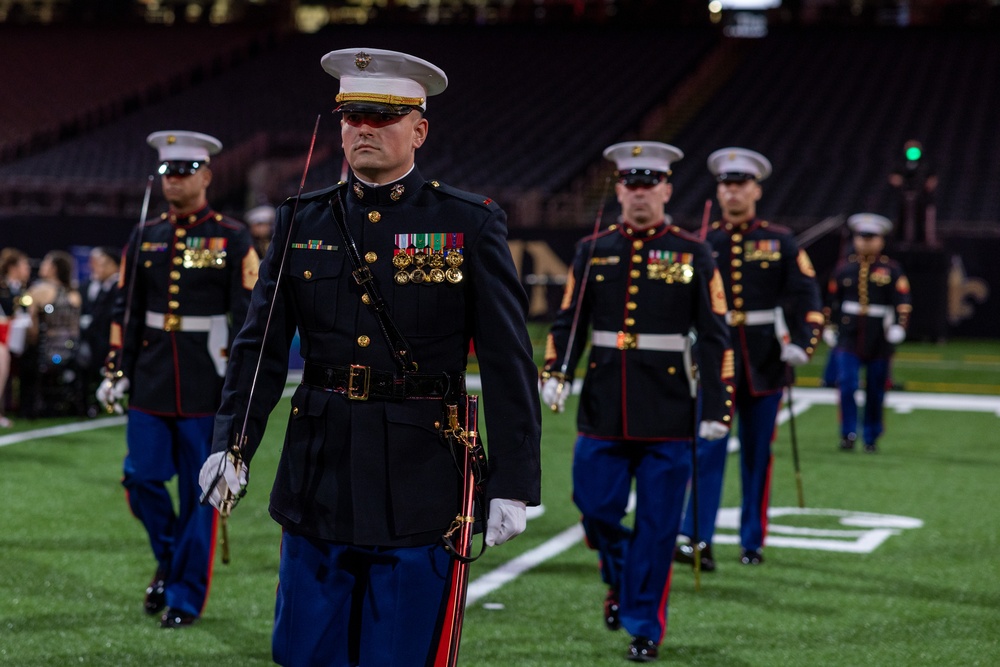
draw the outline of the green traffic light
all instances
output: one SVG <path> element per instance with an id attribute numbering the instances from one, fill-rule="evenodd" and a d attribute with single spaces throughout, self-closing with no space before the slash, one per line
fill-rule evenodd
<path id="1" fill-rule="evenodd" d="M 921 158 L 922 154 L 921 148 L 915 146 L 911 146 L 906 149 L 905 154 L 907 160 L 912 161 L 917 161 Z"/>

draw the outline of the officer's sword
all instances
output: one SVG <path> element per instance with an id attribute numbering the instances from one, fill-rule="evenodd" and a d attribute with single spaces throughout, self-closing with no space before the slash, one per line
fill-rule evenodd
<path id="1" fill-rule="evenodd" d="M 701 544 L 699 528 L 698 458 L 697 446 L 698 442 L 699 417 L 698 412 L 698 390 L 700 379 L 700 371 L 693 362 L 693 342 L 689 334 L 684 354 L 690 386 L 690 390 L 694 403 L 692 411 L 694 428 L 691 443 L 691 452 L 692 460 L 690 493 L 692 516 L 692 533 L 691 537 L 693 554 L 694 586 L 696 592 L 700 591 L 701 579 Z"/>
<path id="2" fill-rule="evenodd" d="M 220 461 L 220 466 L 212 482 L 202 495 L 199 502 L 204 505 L 208 502 L 208 497 L 223 477 L 227 460 L 233 463 L 237 480 L 243 467 L 242 449 L 247 440 L 246 432 L 253 396 L 256 388 L 262 362 L 264 346 L 267 339 L 292 237 L 292 230 L 314 150 L 321 115 L 317 115 L 301 179 L 293 207 L 279 267 L 258 352 L 258 357 L 247 398 L 241 430 L 235 441 L 229 446 L 226 457 Z M 219 506 L 220 523 L 222 538 L 222 564 L 229 564 L 228 518 L 239 501 L 247 492 L 244 484 L 236 493 L 227 485 L 226 494 Z"/>
<path id="3" fill-rule="evenodd" d="M 799 508 L 805 508 L 804 495 L 795 422 L 795 417 L 792 393 L 792 386 L 794 382 L 794 372 L 789 364 L 786 368 L 786 386 L 788 397 L 788 404 L 790 428 L 794 470 L 795 474 Z M 790 334 L 784 315 L 783 310 L 780 306 L 775 309 L 775 324 L 776 336 L 783 347 L 790 342 Z"/>
<path id="4" fill-rule="evenodd" d="M 611 179 L 610 174 L 606 179 L 599 202 L 586 262 L 584 268 L 574 310 L 574 314 L 559 373 L 557 389 L 555 399 L 550 407 L 553 412 L 558 412 L 561 397 L 565 388 L 569 362 L 572 352 L 578 328 L 583 299 L 588 279 L 597 239 L 597 235 L 600 230 L 608 190 Z"/>
<path id="5" fill-rule="evenodd" d="M 138 232 L 132 256 L 131 275 L 126 294 L 126 301 L 122 324 L 122 341 L 121 356 L 118 360 L 116 366 L 117 370 L 114 374 L 106 367 L 104 371 L 105 378 L 114 383 L 125 375 L 122 366 L 122 359 L 124 355 L 124 339 L 127 334 L 130 320 L 135 283 L 137 279 L 138 264 L 142 236 L 144 231 L 154 177 L 153 175 L 149 175 L 147 181 L 139 218 Z M 120 407 L 116 401 L 107 403 L 106 410 L 109 415 L 115 413 Z"/>

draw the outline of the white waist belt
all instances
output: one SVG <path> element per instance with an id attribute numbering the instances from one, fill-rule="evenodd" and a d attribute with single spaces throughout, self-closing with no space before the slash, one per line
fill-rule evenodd
<path id="1" fill-rule="evenodd" d="M 775 310 L 740 311 L 728 311 L 725 317 L 726 323 L 731 326 L 747 325 L 752 326 L 759 325 L 774 324 L 776 320 Z"/>
<path id="2" fill-rule="evenodd" d="M 225 316 L 184 316 L 146 311 L 145 320 L 146 326 L 166 331 L 203 332 L 208 332 L 212 330 L 214 321 L 220 318 L 224 320 Z"/>
<path id="3" fill-rule="evenodd" d="M 844 313 L 855 315 L 863 314 L 875 317 L 883 317 L 895 311 L 891 306 L 876 304 L 872 304 L 865 307 L 858 302 L 852 301 L 846 301 L 841 304 L 841 308 Z"/>
<path id="4" fill-rule="evenodd" d="M 643 334 L 606 331 L 593 331 L 592 336 L 592 345 L 596 347 L 608 347 L 622 350 L 631 349 L 684 352 L 687 348 L 689 339 L 686 335 L 678 334 Z"/>

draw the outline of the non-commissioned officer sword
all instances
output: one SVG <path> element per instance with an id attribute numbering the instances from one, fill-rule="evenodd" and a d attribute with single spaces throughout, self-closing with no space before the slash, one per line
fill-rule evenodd
<path id="1" fill-rule="evenodd" d="M 137 265 L 140 252 L 141 242 L 147 216 L 154 176 L 149 174 L 147 181 L 139 218 L 138 234 L 132 255 L 131 274 L 126 293 L 125 311 L 123 315 L 122 328 L 123 336 L 127 333 L 130 320 L 135 283 L 137 279 Z M 116 364 L 116 371 L 112 372 L 108 367 L 104 369 L 105 378 L 109 380 L 114 384 L 123 377 L 124 373 L 121 362 L 124 355 L 124 347 L 122 347 L 121 354 Z M 121 414 L 124 410 L 121 404 L 117 401 L 106 403 L 106 410 L 108 414 L 117 413 Z"/>
<path id="2" fill-rule="evenodd" d="M 229 446 L 226 459 L 220 460 L 220 467 L 215 477 L 200 499 L 200 504 L 206 504 L 212 491 L 223 477 L 227 458 L 233 465 L 238 480 L 243 467 L 242 448 L 247 441 L 246 431 L 249 418 L 249 413 L 261 366 L 264 346 L 268 336 L 288 252 L 297 210 L 311 162 L 321 116 L 317 115 L 301 179 L 294 203 L 273 293 L 271 297 L 255 368 L 245 407 L 244 416 L 239 435 Z M 228 565 L 230 553 L 228 535 L 228 518 L 246 492 L 245 484 L 236 491 L 228 487 L 219 509 L 222 538 L 222 563 Z"/>
<path id="3" fill-rule="evenodd" d="M 550 407 L 553 412 L 558 412 L 560 399 L 565 389 L 566 376 L 568 371 L 568 365 L 574 344 L 579 324 L 579 318 L 597 239 L 597 235 L 600 229 L 609 186 L 611 180 L 610 175 L 606 178 L 599 202 L 593 230 L 579 290 L 574 308 L 574 314 L 567 342 L 559 372 L 557 389 L 555 399 Z"/>

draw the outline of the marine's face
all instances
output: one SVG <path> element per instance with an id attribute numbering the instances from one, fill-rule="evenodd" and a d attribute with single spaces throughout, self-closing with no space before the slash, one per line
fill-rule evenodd
<path id="1" fill-rule="evenodd" d="M 853 246 L 857 254 L 865 256 L 874 256 L 880 254 L 884 248 L 885 242 L 882 236 L 875 234 L 855 233 L 853 236 Z"/>
<path id="2" fill-rule="evenodd" d="M 192 212 L 202 207 L 206 200 L 206 191 L 212 176 L 210 168 L 203 166 L 192 174 L 182 175 L 165 175 L 161 177 L 161 181 L 164 197 L 175 210 L 183 213 Z"/>
<path id="3" fill-rule="evenodd" d="M 720 182 L 717 186 L 717 198 L 725 218 L 732 220 L 747 220 L 753 218 L 756 214 L 756 202 L 760 199 L 762 191 L 758 182 L 754 180 Z"/>
<path id="4" fill-rule="evenodd" d="M 670 198 L 672 193 L 672 185 L 663 179 L 651 187 L 645 186 L 631 186 L 619 181 L 616 185 L 616 194 L 622 209 L 622 218 L 636 228 L 643 229 L 652 227 L 664 219 L 664 206 Z"/>
<path id="5" fill-rule="evenodd" d="M 343 147 L 348 164 L 359 178 L 372 183 L 387 183 L 404 176 L 413 164 L 416 149 L 420 147 L 426 138 L 429 124 L 419 111 L 413 110 L 408 115 L 398 116 L 387 114 L 360 113 L 352 112 L 344 113 L 341 122 Z"/>

